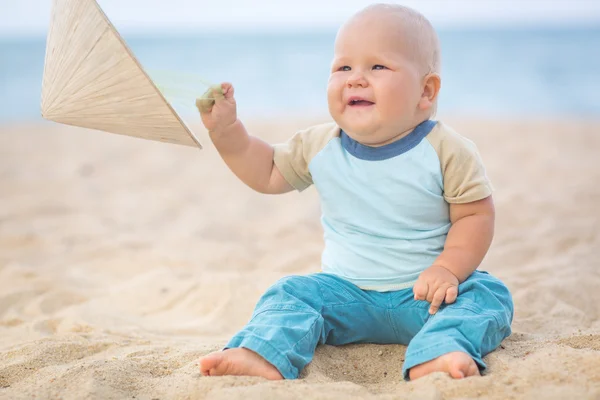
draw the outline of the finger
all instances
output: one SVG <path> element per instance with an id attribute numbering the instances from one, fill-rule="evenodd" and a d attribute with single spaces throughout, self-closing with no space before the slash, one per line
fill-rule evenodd
<path id="1" fill-rule="evenodd" d="M 418 280 L 413 288 L 414 296 L 415 301 L 416 300 L 425 300 L 426 298 L 427 293 L 428 289 L 428 284 L 424 282 L 419 281 Z"/>
<path id="2" fill-rule="evenodd" d="M 222 84 L 221 85 L 221 92 L 225 99 L 229 99 L 233 98 L 234 94 L 234 89 L 232 84 L 227 82 Z"/>
<path id="3" fill-rule="evenodd" d="M 434 296 L 438 290 L 440 288 L 438 287 L 429 286 L 426 298 L 426 301 L 430 303 L 433 301 Z"/>
<path id="4" fill-rule="evenodd" d="M 458 295 L 458 288 L 455 286 L 451 286 L 446 290 L 446 294 L 445 299 L 446 304 L 449 304 L 454 303 Z"/>
<path id="5" fill-rule="evenodd" d="M 432 298 L 431 305 L 429 312 L 431 314 L 435 314 L 444 300 L 446 293 L 446 288 L 442 287 L 443 288 L 438 288 Z"/>

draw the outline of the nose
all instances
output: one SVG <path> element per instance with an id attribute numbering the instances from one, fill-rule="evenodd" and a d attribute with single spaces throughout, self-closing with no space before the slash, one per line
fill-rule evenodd
<path id="1" fill-rule="evenodd" d="M 368 83 L 364 76 L 361 72 L 357 71 L 352 74 L 347 80 L 347 84 L 348 88 L 353 88 L 360 87 L 364 88 L 368 86 Z"/>

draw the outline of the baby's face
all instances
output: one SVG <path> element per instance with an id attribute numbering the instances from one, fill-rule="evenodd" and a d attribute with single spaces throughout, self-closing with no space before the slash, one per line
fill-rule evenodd
<path id="1" fill-rule="evenodd" d="M 327 91 L 329 110 L 334 120 L 351 138 L 365 145 L 378 146 L 391 142 L 403 132 L 414 127 L 419 117 L 419 102 L 421 97 L 423 74 L 410 56 L 397 29 L 384 21 L 367 17 L 350 23 L 342 28 L 336 40 L 332 68 Z"/>

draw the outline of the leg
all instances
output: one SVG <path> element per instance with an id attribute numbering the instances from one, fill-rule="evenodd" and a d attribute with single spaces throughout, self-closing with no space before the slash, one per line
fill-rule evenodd
<path id="1" fill-rule="evenodd" d="M 200 363 L 202 374 L 207 375 L 257 375 L 272 379 L 294 379 L 312 359 L 316 347 L 319 343 L 342 344 L 357 342 L 391 343 L 394 339 L 394 333 L 388 322 L 387 308 L 379 303 L 386 299 L 385 294 L 364 292 L 348 282 L 328 274 L 315 274 L 307 276 L 293 276 L 282 279 L 270 288 L 259 301 L 250 321 L 227 345 L 225 351 L 214 353 L 201 359 Z"/>
<path id="2" fill-rule="evenodd" d="M 436 314 L 430 317 L 423 327 L 410 343 L 407 349 L 403 371 L 405 379 L 414 379 L 436 371 L 445 371 L 455 378 L 477 375 L 486 367 L 482 359 L 487 354 L 499 346 L 502 340 L 511 334 L 510 326 L 513 316 L 513 305 L 511 296 L 505 285 L 497 279 L 484 272 L 477 271 L 459 286 L 459 295 L 455 303 L 443 306 Z"/>

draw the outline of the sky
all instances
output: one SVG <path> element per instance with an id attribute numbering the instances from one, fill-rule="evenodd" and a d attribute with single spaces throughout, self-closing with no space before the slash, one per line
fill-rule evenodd
<path id="1" fill-rule="evenodd" d="M 334 29 L 349 16 L 363 7 L 374 2 L 365 0 L 145 0 L 99 0 L 100 5 L 118 29 L 125 33 L 141 33 L 216 30 L 288 30 L 312 28 L 321 29 Z M 555 25 L 591 25 L 600 26 L 600 1 L 596 0 L 405 0 L 388 2 L 404 4 L 420 11 L 431 20 L 436 27 L 457 27 Z M 48 29 L 52 0 L 0 0 L 0 36 L 27 35 L 43 35 Z"/>

